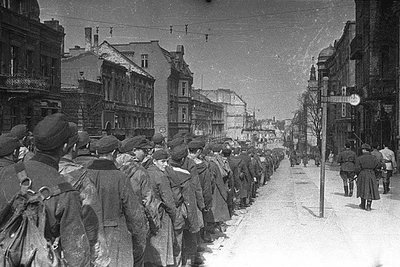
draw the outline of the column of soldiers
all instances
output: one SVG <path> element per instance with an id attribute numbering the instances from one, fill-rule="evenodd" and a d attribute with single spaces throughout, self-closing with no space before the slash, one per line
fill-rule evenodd
<path id="1" fill-rule="evenodd" d="M 247 208 L 257 196 L 257 189 L 271 179 L 271 175 L 278 167 L 283 155 L 270 150 L 258 150 L 253 148 L 233 147 L 225 143 L 208 143 L 204 137 L 178 134 L 168 143 L 161 134 L 155 134 L 151 141 L 142 136 L 129 137 L 121 141 L 109 134 L 97 140 L 91 140 L 87 132 L 79 131 L 77 125 L 67 121 L 63 114 L 54 114 L 46 117 L 36 125 L 31 135 L 24 125 L 18 125 L 8 134 L 0 136 L 0 244 L 2 240 L 1 233 L 15 210 L 11 204 L 22 188 L 41 193 L 43 188 L 58 188 L 44 199 L 47 216 L 45 238 L 53 247 L 57 247 L 57 255 L 66 266 L 195 266 L 201 264 L 202 243 L 211 243 L 217 232 L 223 235 L 227 227 L 227 223 L 238 210 Z M 26 187 L 20 179 L 20 169 L 30 181 Z M 23 265 L 22 259 L 14 259 L 18 265 Z"/>

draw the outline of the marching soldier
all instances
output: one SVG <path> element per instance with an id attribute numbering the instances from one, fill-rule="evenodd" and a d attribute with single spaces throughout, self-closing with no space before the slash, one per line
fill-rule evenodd
<path id="1" fill-rule="evenodd" d="M 344 191 L 344 195 L 347 196 L 351 197 L 353 194 L 354 182 L 353 182 L 355 174 L 355 165 L 356 154 L 355 152 L 351 150 L 351 147 L 350 143 L 346 143 L 345 146 L 345 150 L 339 153 L 338 158 L 338 162 L 340 165 L 340 175 L 343 181 Z"/>
<path id="2" fill-rule="evenodd" d="M 80 165 L 85 166 L 89 165 L 91 162 L 97 158 L 94 154 L 90 152 L 91 141 L 89 135 L 86 131 L 78 131 L 78 140 L 77 149 L 78 149 L 76 157 L 74 158 L 74 162 Z M 92 142 L 94 143 L 94 139 Z M 95 148 L 94 151 L 95 153 Z"/>
<path id="3" fill-rule="evenodd" d="M 384 149 L 380 150 L 381 153 L 383 157 L 383 160 L 386 166 L 385 170 L 383 172 L 383 184 L 384 190 L 383 194 L 387 194 L 390 190 L 390 178 L 397 169 L 397 163 L 395 159 L 395 155 L 393 151 L 389 149 L 387 145 L 383 145 Z"/>

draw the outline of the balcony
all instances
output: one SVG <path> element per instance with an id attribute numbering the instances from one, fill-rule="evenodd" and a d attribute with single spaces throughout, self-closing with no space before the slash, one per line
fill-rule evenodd
<path id="1" fill-rule="evenodd" d="M 14 93 L 45 93 L 49 92 L 50 88 L 50 82 L 46 79 L 41 79 L 22 76 L 15 76 L 0 74 L 0 90 L 9 92 Z"/>
<path id="2" fill-rule="evenodd" d="M 356 35 L 353 39 L 350 44 L 350 59 L 353 60 L 358 60 L 362 58 L 362 39 L 361 35 Z"/>

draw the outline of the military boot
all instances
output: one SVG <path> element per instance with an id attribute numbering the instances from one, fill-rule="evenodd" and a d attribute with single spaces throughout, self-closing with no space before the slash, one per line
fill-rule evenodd
<path id="1" fill-rule="evenodd" d="M 388 192 L 388 184 L 387 183 L 383 183 L 383 186 L 384 190 L 383 194 L 387 194 Z"/>
<path id="2" fill-rule="evenodd" d="M 349 184 L 349 197 L 352 197 L 353 194 L 354 184 L 355 183 L 351 182 Z"/>
<path id="3" fill-rule="evenodd" d="M 361 209 L 365 209 L 365 205 L 366 201 L 364 198 L 361 198 L 361 204 L 360 202 L 359 206 Z"/>
<path id="4" fill-rule="evenodd" d="M 349 190 L 348 186 L 344 186 L 344 196 L 348 196 L 348 188 Z"/>
<path id="5" fill-rule="evenodd" d="M 367 200 L 367 205 L 365 210 L 367 211 L 371 211 L 371 208 L 372 200 Z"/>

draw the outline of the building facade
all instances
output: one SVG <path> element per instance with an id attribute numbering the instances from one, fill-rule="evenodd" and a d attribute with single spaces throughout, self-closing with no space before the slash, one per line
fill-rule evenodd
<path id="1" fill-rule="evenodd" d="M 355 90 L 360 96 L 362 101 L 360 105 L 356 107 L 355 118 L 356 122 L 355 131 L 358 137 L 358 147 L 363 142 L 379 144 L 385 144 L 397 151 L 398 122 L 398 118 L 395 111 L 398 110 L 398 87 L 395 83 L 399 76 L 396 71 L 398 66 L 399 22 L 394 10 L 394 1 L 386 0 L 388 1 L 370 0 L 366 1 L 356 0 L 356 34 L 351 43 L 351 59 L 355 60 L 356 70 L 356 86 Z"/>
<path id="2" fill-rule="evenodd" d="M 199 90 L 200 93 L 208 98 L 214 102 L 221 103 L 224 108 L 224 129 L 226 137 L 229 137 L 235 140 L 241 140 L 245 139 L 242 133 L 245 126 L 247 113 L 246 111 L 247 105 L 245 101 L 238 95 L 233 91 L 229 89 L 219 89 L 215 90 Z"/>
<path id="3" fill-rule="evenodd" d="M 350 44 L 355 35 L 355 28 L 356 26 L 354 21 L 348 21 L 345 26 L 342 35 L 339 40 L 334 42 L 334 53 L 326 60 L 326 68 L 328 69 L 329 85 L 328 91 L 329 95 L 344 96 L 348 96 L 355 92 L 355 61 L 350 59 Z M 334 123 L 331 124 L 332 135 L 328 142 L 333 149 L 334 154 L 338 154 L 342 149 L 343 151 L 346 142 L 356 142 L 356 137 L 354 134 L 354 123 L 353 119 L 354 109 L 349 103 L 329 103 L 329 121 Z"/>
<path id="4" fill-rule="evenodd" d="M 0 132 L 7 132 L 17 124 L 26 124 L 30 131 L 46 115 L 59 112 L 61 108 L 60 83 L 61 77 L 61 61 L 64 39 L 64 28 L 55 20 L 40 22 L 40 9 L 37 0 L 28 1 L 0 1 L 0 126 Z"/>
<path id="5" fill-rule="evenodd" d="M 192 90 L 191 105 L 191 125 L 192 129 L 191 132 L 196 135 L 203 135 L 208 137 L 217 139 L 225 137 L 224 134 L 224 123 L 223 118 L 224 108 L 222 104 L 216 103 L 212 101 L 200 93 L 199 90 Z"/>
<path id="6" fill-rule="evenodd" d="M 184 46 L 178 45 L 176 51 L 168 51 L 161 47 L 158 41 L 151 41 L 149 42 L 132 42 L 128 44 L 112 44 L 115 48 L 150 74 L 155 78 L 154 89 L 154 102 L 157 103 L 154 108 L 154 124 L 155 132 L 164 134 L 166 137 L 171 138 L 178 133 L 189 133 L 191 130 L 191 121 L 190 106 L 191 90 L 193 82 L 193 74 L 190 70 L 184 59 Z"/>

